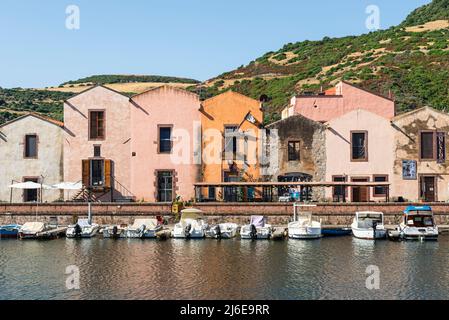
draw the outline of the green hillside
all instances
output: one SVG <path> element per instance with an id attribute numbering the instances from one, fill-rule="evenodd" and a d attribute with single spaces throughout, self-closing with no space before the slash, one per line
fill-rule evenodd
<path id="1" fill-rule="evenodd" d="M 269 52 L 246 65 L 211 80 L 203 92 L 203 96 L 210 96 L 231 89 L 258 99 L 264 93 L 271 99 L 267 104 L 266 122 L 270 122 L 279 119 L 281 110 L 294 94 L 306 91 L 317 92 L 322 88 L 327 89 L 341 79 L 355 83 L 362 87 L 387 95 L 391 89 L 397 102 L 398 113 L 426 105 L 441 109 L 449 108 L 449 27 L 435 28 L 431 30 L 416 28 L 418 31 L 407 28 L 413 21 L 428 22 L 434 19 L 449 16 L 449 0 L 434 0 L 431 4 L 415 10 L 402 25 L 358 36 L 350 36 L 339 38 L 325 38 L 319 41 L 306 41 L 287 44 L 277 52 Z"/>
<path id="2" fill-rule="evenodd" d="M 100 84 L 102 85 L 107 84 L 122 83 L 145 82 L 168 83 L 187 83 L 196 84 L 200 82 L 197 80 L 185 78 L 163 76 L 153 75 L 95 75 L 88 77 L 84 78 L 73 81 L 69 81 L 62 84 L 63 85 L 79 84 L 84 83 Z"/>

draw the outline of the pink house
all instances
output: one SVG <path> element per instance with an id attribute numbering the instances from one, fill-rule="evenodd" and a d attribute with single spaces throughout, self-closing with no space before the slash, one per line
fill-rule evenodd
<path id="1" fill-rule="evenodd" d="M 64 114 L 66 133 L 64 140 L 64 180 L 74 182 L 82 181 L 85 190 L 76 197 L 85 200 L 89 197 L 102 201 L 137 201 L 170 202 L 178 195 L 187 200 L 193 198 L 194 191 L 193 183 L 198 180 L 200 164 L 200 142 L 200 117 L 199 112 L 200 104 L 198 96 L 187 91 L 166 86 L 153 89 L 130 98 L 106 87 L 98 86 L 87 90 L 67 100 L 64 104 Z"/>
<path id="2" fill-rule="evenodd" d="M 92 198 L 103 201 L 112 201 L 132 198 L 133 194 L 130 190 L 130 153 L 130 138 L 131 134 L 130 117 L 130 103 L 128 97 L 104 86 L 96 86 L 81 93 L 67 100 L 64 104 L 64 125 L 66 129 L 64 140 L 64 181 L 77 182 L 81 181 L 86 188 L 85 193 L 77 195 L 81 198 L 87 199 L 89 192 Z"/>
<path id="3" fill-rule="evenodd" d="M 393 99 L 366 90 L 341 80 L 335 87 L 319 95 L 302 95 L 293 97 L 289 106 L 282 113 L 282 119 L 295 114 L 300 114 L 312 120 L 320 122 L 326 122 L 339 117 L 354 110 L 362 109 L 378 115 L 387 119 L 392 119 L 395 115 L 395 103 Z"/>
<path id="4" fill-rule="evenodd" d="M 191 200 L 194 196 L 194 183 L 199 181 L 201 156 L 200 150 L 201 146 L 199 142 L 201 136 L 199 108 L 201 104 L 197 95 L 187 91 L 167 86 L 163 86 L 132 97 L 131 102 L 131 188 L 138 200 L 161 202 L 171 202 L 177 194 L 185 200 Z"/>

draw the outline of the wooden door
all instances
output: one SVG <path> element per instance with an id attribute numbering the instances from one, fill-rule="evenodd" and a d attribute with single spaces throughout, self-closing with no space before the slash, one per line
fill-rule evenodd
<path id="1" fill-rule="evenodd" d="M 352 202 L 369 202 L 369 188 L 367 187 L 352 187 Z M 355 182 L 369 182 L 369 178 L 353 178 L 352 181 Z"/>
<path id="2" fill-rule="evenodd" d="M 436 190 L 435 177 L 433 176 L 426 176 L 422 177 L 422 192 L 423 200 L 426 202 L 435 202 L 436 200 Z"/>

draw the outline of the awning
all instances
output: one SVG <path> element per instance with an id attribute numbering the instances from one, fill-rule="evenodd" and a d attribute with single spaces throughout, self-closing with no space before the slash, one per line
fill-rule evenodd
<path id="1" fill-rule="evenodd" d="M 27 182 L 20 183 L 16 183 L 9 186 L 9 188 L 18 189 L 52 189 L 52 187 L 47 185 L 36 183 L 31 181 L 27 181 Z"/>
<path id="2" fill-rule="evenodd" d="M 75 182 L 77 183 L 71 182 L 61 182 L 61 183 L 53 185 L 52 186 L 53 189 L 68 190 L 79 190 L 83 187 L 81 182 Z"/>

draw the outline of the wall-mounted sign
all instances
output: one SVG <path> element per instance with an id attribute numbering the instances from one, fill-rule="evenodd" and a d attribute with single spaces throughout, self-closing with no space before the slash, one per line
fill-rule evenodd
<path id="1" fill-rule="evenodd" d="M 416 180 L 417 178 L 417 161 L 413 160 L 403 160 L 402 164 L 403 172 L 403 179 L 406 180 Z"/>

